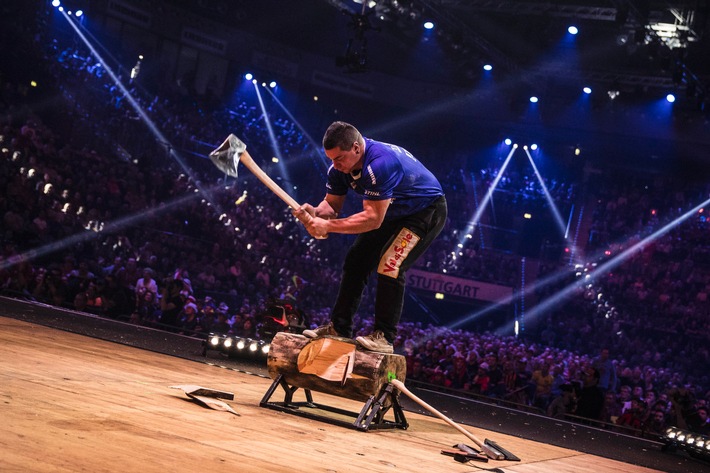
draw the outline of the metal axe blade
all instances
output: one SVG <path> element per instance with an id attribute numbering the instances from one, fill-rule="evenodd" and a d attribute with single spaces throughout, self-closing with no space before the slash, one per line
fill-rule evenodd
<path id="1" fill-rule="evenodd" d="M 233 134 L 230 134 L 221 145 L 208 155 L 216 167 L 229 176 L 234 177 L 238 177 L 238 165 L 242 155 L 246 150 L 246 144 Z"/>

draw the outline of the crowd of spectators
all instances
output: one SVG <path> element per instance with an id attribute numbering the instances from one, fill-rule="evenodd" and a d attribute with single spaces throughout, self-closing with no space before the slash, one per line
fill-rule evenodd
<path id="1" fill-rule="evenodd" d="M 287 301 L 305 312 L 310 326 L 327 320 L 331 296 L 326 289 L 338 275 L 345 235 L 318 242 L 311 240 L 276 197 L 248 177 L 228 182 L 206 160 L 193 156 L 187 166 L 171 159 L 153 159 L 149 155 L 166 151 L 126 103 L 126 98 L 82 48 L 63 49 L 51 41 L 42 62 L 59 85 L 60 106 L 70 111 L 64 123 L 50 125 L 28 105 L 32 93 L 9 78 L 3 78 L 0 130 L 0 207 L 2 222 L 0 265 L 1 293 L 193 336 L 216 332 L 256 338 L 273 301 Z M 671 424 L 708 434 L 707 418 L 710 317 L 707 295 L 710 289 L 709 224 L 699 211 L 630 255 L 591 285 L 583 285 L 518 336 L 449 328 L 403 320 L 396 349 L 407 356 L 407 379 L 520 405 L 555 417 L 598 422 L 655 435 Z M 595 202 L 586 257 L 590 266 L 606 262 L 708 198 L 708 184 L 688 185 L 670 177 L 630 177 L 605 173 L 592 185 L 558 181 L 547 185 L 561 206 L 576 202 Z M 495 170 L 483 169 L 472 179 L 460 168 L 440 168 L 453 214 L 440 238 L 421 261 L 421 268 L 519 288 L 520 256 L 474 245 L 452 254 L 462 226 L 458 219 L 475 211 L 469 186 L 484 194 Z M 129 91 L 172 139 L 203 137 L 216 144 L 231 130 L 242 129 L 252 144 L 267 146 L 269 136 L 259 113 L 242 102 L 235 107 L 210 108 L 176 94 L 172 99 L 151 98 L 134 85 Z M 293 122 L 273 110 L 283 154 L 316 153 Z M 528 176 L 505 178 L 500 201 L 510 206 L 519 198 L 543 201 L 544 196 Z M 565 274 L 560 282 L 535 293 L 542 300 L 575 280 L 576 269 L 561 259 L 540 266 L 540 278 L 548 272 Z M 368 287 L 355 324 L 359 333 L 371 332 L 372 292 Z M 118 159 L 111 143 L 121 143 L 124 149 L 142 150 L 141 160 Z"/>

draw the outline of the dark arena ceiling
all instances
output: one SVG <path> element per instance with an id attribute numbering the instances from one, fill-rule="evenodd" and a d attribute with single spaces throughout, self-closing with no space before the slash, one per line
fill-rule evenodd
<path id="1" fill-rule="evenodd" d="M 269 1 L 171 0 L 175 4 L 218 21 L 224 21 L 240 30 L 326 58 L 335 72 L 352 81 L 377 86 L 379 74 L 386 74 L 391 82 L 401 79 L 413 83 L 429 83 L 451 88 L 443 95 L 476 94 L 474 102 L 460 107 L 488 121 L 491 110 L 505 109 L 509 115 L 501 119 L 526 129 L 523 117 L 529 96 L 535 94 L 541 97 L 541 112 L 559 116 L 571 101 L 577 100 L 584 85 L 591 87 L 593 108 L 624 113 L 623 106 L 638 107 L 662 99 L 671 92 L 677 95 L 670 138 L 703 145 L 687 152 L 704 161 L 704 149 L 710 142 L 708 90 L 710 86 L 709 0 L 678 1 L 598 0 L 548 2 L 537 0 L 501 1 L 473 0 L 335 0 Z M 656 128 L 642 120 L 608 126 L 607 131 L 639 137 L 659 137 Z M 483 93 L 478 87 L 489 76 L 494 77 L 496 90 Z M 580 33 L 573 37 L 566 31 L 571 24 L 578 27 Z M 436 24 L 430 32 L 421 27 L 427 19 Z M 483 70 L 485 63 L 493 66 L 491 73 Z M 642 115 L 656 113 L 648 109 Z"/>
<path id="2" fill-rule="evenodd" d="M 433 121 L 453 136 L 477 133 L 498 138 L 510 134 L 546 136 L 568 147 L 598 147 L 595 154 L 620 163 L 632 154 L 640 156 L 641 166 L 667 155 L 707 167 L 710 138 L 710 0 L 664 1 L 621 0 L 503 1 L 471 0 L 300 0 L 294 3 L 283 0 L 65 0 L 86 6 L 87 16 L 101 19 L 87 23 L 90 31 L 118 36 L 124 48 L 129 45 L 139 54 L 141 45 L 150 45 L 156 53 L 144 61 L 145 76 L 156 63 L 166 38 L 177 39 L 188 30 L 201 32 L 227 44 L 220 60 L 230 63 L 220 94 L 227 97 L 248 68 L 291 86 L 301 98 L 319 95 L 332 107 L 322 120 L 337 116 L 358 121 L 367 132 L 411 125 L 414 134 L 429 131 Z M 123 13 L 131 9 L 149 14 L 150 20 L 143 25 Z M 592 113 L 577 109 L 584 86 L 593 91 L 586 99 Z M 670 92 L 677 96 L 673 107 L 661 104 Z M 208 54 L 196 48 L 197 65 Z M 580 30 L 576 36 L 567 32 L 572 24 Z M 427 19 L 435 24 L 432 30 L 422 28 Z M 532 111 L 529 96 L 540 97 Z M 124 57 L 123 63 L 135 62 L 135 58 Z"/>

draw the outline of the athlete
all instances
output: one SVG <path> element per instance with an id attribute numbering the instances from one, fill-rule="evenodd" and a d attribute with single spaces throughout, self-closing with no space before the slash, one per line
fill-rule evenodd
<path id="1" fill-rule="evenodd" d="M 425 251 L 443 228 L 447 215 L 447 204 L 441 185 L 434 175 L 407 150 L 399 146 L 364 138 L 354 126 L 337 120 L 329 126 L 323 138 L 324 153 L 333 162 L 328 171 L 325 199 L 315 207 L 305 203 L 293 213 L 297 217 L 306 211 L 313 218 L 304 225 L 312 236 L 322 238 L 331 233 L 358 234 L 345 259 L 338 293 L 328 324 L 302 332 L 308 337 L 314 338 L 328 335 L 352 338 L 353 315 L 358 309 L 369 274 L 376 268 L 377 282 L 373 333 L 355 338 L 357 343 L 366 349 L 379 352 L 392 353 L 403 304 L 405 285 L 405 273 Z M 349 189 L 362 196 L 362 210 L 344 218 L 338 218 Z"/>

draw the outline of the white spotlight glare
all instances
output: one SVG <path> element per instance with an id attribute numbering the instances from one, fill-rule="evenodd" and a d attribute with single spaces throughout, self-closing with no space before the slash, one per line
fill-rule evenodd
<path id="1" fill-rule="evenodd" d="M 674 95 L 673 94 L 669 94 L 666 96 L 666 100 L 670 103 L 676 102 L 675 101 L 676 99 Z"/>
<path id="2" fill-rule="evenodd" d="M 532 103 L 537 103 L 539 99 L 538 98 L 537 96 L 531 96 L 529 100 Z"/>
<path id="3" fill-rule="evenodd" d="M 83 14 L 83 10 L 78 10 L 75 12 L 75 16 L 77 17 L 81 17 Z"/>
<path id="4" fill-rule="evenodd" d="M 430 21 L 426 21 L 423 25 L 424 28 L 428 30 L 432 30 L 434 27 L 434 23 Z"/>
<path id="5" fill-rule="evenodd" d="M 583 90 L 584 93 L 587 94 L 591 94 L 592 90 L 590 87 L 584 87 Z"/>
<path id="6" fill-rule="evenodd" d="M 493 66 L 489 64 L 485 64 L 483 67 L 484 70 L 487 71 L 491 71 L 493 68 Z"/>
<path id="7" fill-rule="evenodd" d="M 510 146 L 512 144 L 512 140 L 510 138 L 506 138 L 504 141 L 504 143 L 508 146 Z"/>
<path id="8" fill-rule="evenodd" d="M 568 32 L 573 35 L 579 34 L 578 33 L 579 31 L 577 27 L 575 26 L 571 26 L 569 27 L 568 28 Z"/>
<path id="9" fill-rule="evenodd" d="M 244 76 L 247 81 L 251 81 L 253 78 L 253 74 L 249 73 L 246 73 L 245 76 Z"/>
<path id="10" fill-rule="evenodd" d="M 274 88 L 276 88 L 277 84 L 275 81 L 271 81 L 269 84 L 269 87 L 273 89 Z"/>
<path id="11" fill-rule="evenodd" d="M 53 0 L 52 2 L 52 6 L 55 7 L 55 8 L 60 6 L 61 4 L 60 0 Z"/>
<path id="12" fill-rule="evenodd" d="M 530 149 L 533 150 L 533 151 L 538 149 L 538 145 L 534 143 L 532 145 L 531 143 Z"/>

